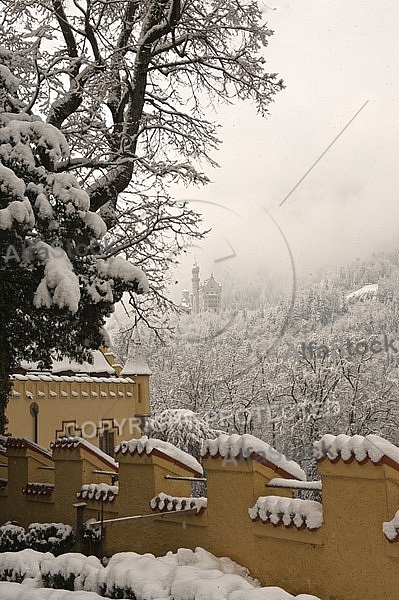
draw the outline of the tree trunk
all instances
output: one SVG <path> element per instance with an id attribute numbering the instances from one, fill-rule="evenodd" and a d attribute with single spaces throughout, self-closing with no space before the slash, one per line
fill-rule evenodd
<path id="1" fill-rule="evenodd" d="M 12 385 L 10 379 L 12 367 L 12 355 L 11 350 L 5 342 L 0 339 L 0 434 L 3 435 L 6 433 L 6 428 L 8 421 L 5 413 Z"/>

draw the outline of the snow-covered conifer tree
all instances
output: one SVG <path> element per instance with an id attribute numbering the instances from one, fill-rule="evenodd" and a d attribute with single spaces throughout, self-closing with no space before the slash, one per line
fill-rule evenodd
<path id="1" fill-rule="evenodd" d="M 194 456 L 197 460 L 201 460 L 201 452 L 202 444 L 205 439 L 214 439 L 222 432 L 214 428 L 205 420 L 191 410 L 181 409 L 168 409 L 150 418 L 146 425 L 145 432 L 148 437 L 159 439 L 170 443 Z"/>
<path id="2" fill-rule="evenodd" d="M 103 341 L 103 325 L 115 302 L 119 300 L 124 291 L 143 293 L 149 288 L 144 272 L 118 256 L 102 258 L 101 238 L 107 233 L 105 223 L 99 215 L 90 211 L 89 197 L 72 174 L 56 170 L 58 163 L 68 158 L 70 150 L 62 131 L 32 114 L 28 106 L 24 106 L 18 96 L 19 81 L 13 73 L 13 61 L 18 58 L 5 49 L 0 47 L 0 431 L 4 433 L 6 420 L 4 413 L 10 388 L 9 375 L 21 359 L 39 361 L 42 366 L 49 366 L 52 357 L 64 355 L 79 360 L 90 360 L 90 349 L 97 348 Z"/>

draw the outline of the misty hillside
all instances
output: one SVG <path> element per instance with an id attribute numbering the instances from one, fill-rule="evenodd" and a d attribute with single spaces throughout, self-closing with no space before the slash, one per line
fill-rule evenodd
<path id="1" fill-rule="evenodd" d="M 368 261 L 357 261 L 316 281 L 302 283 L 296 294 L 294 305 L 287 297 L 271 302 L 267 297 L 267 290 L 259 291 L 259 305 L 255 308 L 245 306 L 246 290 L 241 291 L 242 307 L 233 306 L 215 314 L 184 315 L 174 320 L 174 333 L 164 344 L 143 330 L 142 339 L 152 370 L 152 404 L 155 414 L 167 408 L 191 409 L 202 416 L 210 426 L 241 434 L 247 432 L 255 434 L 297 460 L 312 473 L 311 443 L 325 433 L 378 434 L 398 444 L 399 411 L 397 400 L 399 392 L 399 252 L 374 255 Z M 346 296 L 373 283 L 376 294 L 359 293 L 350 302 Z M 114 340 L 122 357 L 126 356 L 126 337 L 121 335 Z"/>

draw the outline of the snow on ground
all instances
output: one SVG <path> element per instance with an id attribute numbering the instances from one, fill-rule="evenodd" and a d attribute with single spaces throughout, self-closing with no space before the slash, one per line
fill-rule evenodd
<path id="1" fill-rule="evenodd" d="M 34 589 L 32 585 L 32 580 L 26 580 L 26 584 L 8 583 L 0 582 L 0 594 L 1 600 L 103 600 L 103 598 L 94 592 L 77 592 L 56 590 L 40 588 Z"/>
<path id="2" fill-rule="evenodd" d="M 43 554 L 30 550 L 13 553 L 8 552 L 0 554 L 0 576 L 5 579 L 7 568 L 26 575 L 26 579 L 20 584 L 8 582 L 0 582 L 0 600 L 99 600 L 102 596 L 96 595 L 100 592 L 109 596 L 115 588 L 132 590 L 138 600 L 287 600 L 295 598 L 299 600 L 320 600 L 313 595 L 302 594 L 296 597 L 277 587 L 259 587 L 259 583 L 249 576 L 248 570 L 226 557 L 218 558 L 201 548 L 194 550 L 180 549 L 175 553 L 169 552 L 165 556 L 157 558 L 150 554 L 139 555 L 133 552 L 118 553 L 113 556 L 105 567 L 93 556 L 89 557 L 76 553 L 68 553 L 55 558 L 50 553 Z M 42 582 L 40 573 L 48 579 L 54 576 L 68 578 L 72 573 L 75 577 L 75 592 L 71 592 L 41 588 Z"/>
<path id="3" fill-rule="evenodd" d="M 52 590 L 40 588 L 35 590 L 29 585 L 21 585 L 17 583 L 4 583 L 0 582 L 0 588 L 1 600 L 103 600 L 103 596 L 100 596 L 94 592 L 70 592 L 58 590 Z M 320 600 L 314 596 L 310 596 L 307 594 L 301 594 L 298 596 L 292 596 L 280 588 L 273 587 L 257 590 L 232 592 L 229 596 L 229 600 L 288 600 L 291 598 L 296 598 L 296 600 Z M 199 600 L 199 596 L 186 596 L 191 599 Z M 208 600 L 207 596 L 203 596 L 200 600 Z M 168 600 L 173 600 L 171 596 Z M 217 597 L 221 599 L 222 595 Z"/>

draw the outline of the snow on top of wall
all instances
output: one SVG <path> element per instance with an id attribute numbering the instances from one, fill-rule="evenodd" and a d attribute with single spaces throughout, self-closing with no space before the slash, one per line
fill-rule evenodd
<path id="1" fill-rule="evenodd" d="M 172 444 L 168 442 L 143 436 L 139 439 L 133 439 L 129 441 L 123 441 L 116 447 L 115 452 L 124 454 L 128 453 L 133 454 L 137 452 L 140 455 L 144 453 L 150 455 L 153 451 L 157 451 L 165 455 L 175 461 L 181 463 L 196 473 L 203 474 L 203 470 L 201 465 L 194 457 L 178 448 Z"/>
<path id="2" fill-rule="evenodd" d="M 364 436 L 358 435 L 350 436 L 343 434 L 335 436 L 330 434 L 326 434 L 317 442 L 313 443 L 314 455 L 317 460 L 327 458 L 331 460 L 335 460 L 340 458 L 344 461 L 349 461 L 354 457 L 359 463 L 369 459 L 374 463 L 378 463 L 382 459 L 386 457 L 399 464 L 399 448 L 383 438 L 376 435 L 370 435 Z"/>
<path id="3" fill-rule="evenodd" d="M 54 489 L 55 485 L 50 483 L 32 482 L 27 482 L 22 490 L 23 495 L 24 494 L 38 496 L 47 496 L 51 495 L 51 494 Z"/>
<path id="4" fill-rule="evenodd" d="M 248 510 L 249 515 L 252 520 L 260 519 L 264 522 L 270 522 L 275 525 L 282 523 L 287 527 L 293 524 L 298 528 L 305 527 L 312 530 L 320 527 L 323 523 L 323 511 L 322 504 L 318 502 L 310 500 L 294 499 L 275 496 L 258 497 L 256 504 Z"/>
<path id="5" fill-rule="evenodd" d="M 65 448 L 72 449 L 81 447 L 87 449 L 90 453 L 94 454 L 99 458 L 104 461 L 110 466 L 115 469 L 118 469 L 118 464 L 112 457 L 100 450 L 100 449 L 81 437 L 76 436 L 72 436 L 66 437 L 67 436 L 58 438 L 50 444 L 50 448 L 54 449 Z"/>
<path id="6" fill-rule="evenodd" d="M 150 505 L 153 511 L 157 509 L 161 511 L 165 510 L 170 511 L 177 511 L 191 509 L 197 513 L 208 507 L 207 506 L 207 498 L 203 497 L 179 497 L 171 496 L 162 492 L 150 500 Z"/>
<path id="7" fill-rule="evenodd" d="M 17 448 L 29 448 L 47 456 L 49 458 L 53 458 L 49 451 L 38 444 L 30 440 L 24 438 L 14 437 L 7 437 L 6 445 L 8 449 L 8 447 Z"/>
<path id="8" fill-rule="evenodd" d="M 87 498 L 93 500 L 100 500 L 112 502 L 119 493 L 119 488 L 115 485 L 110 485 L 105 483 L 101 483 L 97 484 L 93 483 L 91 484 L 83 484 L 80 490 L 76 494 L 77 498 L 85 499 Z"/>
<path id="9" fill-rule="evenodd" d="M 296 462 L 288 459 L 280 452 L 267 443 L 249 434 L 240 435 L 234 434 L 232 435 L 223 434 L 212 440 L 205 440 L 201 451 L 202 457 L 209 453 L 212 456 L 220 456 L 234 459 L 238 457 L 249 458 L 253 453 L 276 466 L 295 478 L 299 480 L 306 480 L 306 474 Z"/>

